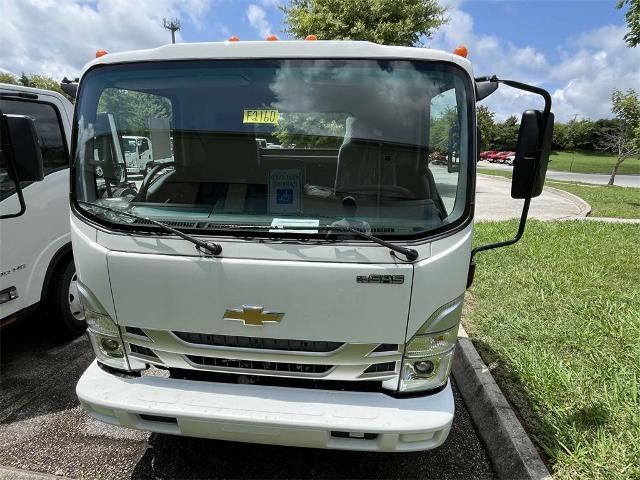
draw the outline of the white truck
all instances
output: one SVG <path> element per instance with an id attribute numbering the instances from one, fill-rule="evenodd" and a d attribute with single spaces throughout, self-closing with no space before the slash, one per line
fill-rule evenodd
<path id="1" fill-rule="evenodd" d="M 75 270 L 72 253 L 69 223 L 69 147 L 74 106 L 61 95 L 52 91 L 0 83 L 0 114 L 8 119 L 3 131 L 0 164 L 0 326 L 9 324 L 44 304 L 51 319 L 57 322 L 56 331 L 66 337 L 76 336 L 85 330 L 84 313 L 78 297 Z M 9 128 L 18 126 L 27 116 L 30 120 L 40 145 L 33 149 L 21 150 L 16 145 L 15 160 L 8 152 Z"/>
<path id="2" fill-rule="evenodd" d="M 471 63 L 461 56 L 433 50 L 348 41 L 291 41 L 283 42 L 232 42 L 168 45 L 156 49 L 104 55 L 87 65 L 80 78 L 72 148 L 71 227 L 80 293 L 96 358 L 76 385 L 81 405 L 93 417 L 114 425 L 171 434 L 295 446 L 378 451 L 411 451 L 435 448 L 445 441 L 454 417 L 454 403 L 449 379 L 465 292 L 473 279 L 476 252 L 514 243 L 523 235 L 529 203 L 543 188 L 553 123 L 550 95 L 542 89 L 494 77 L 474 78 Z M 512 182 L 512 197 L 525 199 L 521 223 L 513 239 L 472 249 L 476 161 L 480 152 L 474 105 L 502 83 L 543 96 L 544 109 L 523 112 Z M 118 141 L 106 126 L 103 96 L 113 97 L 122 92 L 115 125 L 130 124 L 141 112 L 125 102 L 141 92 L 169 105 L 164 118 L 174 142 L 173 161 L 153 168 L 135 188 L 123 183 L 111 165 Z M 456 166 L 429 165 L 429 153 L 455 150 Z M 96 177 L 94 151 L 99 144 L 105 189 Z M 293 146 L 279 149 L 259 148 L 258 138 Z"/>
<path id="3" fill-rule="evenodd" d="M 124 157 L 126 164 L 127 173 L 134 175 L 140 174 L 147 175 L 150 170 L 156 166 L 165 163 L 169 163 L 174 159 L 167 153 L 162 158 L 158 158 L 154 154 L 153 146 L 151 140 L 147 137 L 139 136 L 123 135 L 122 138 Z"/>

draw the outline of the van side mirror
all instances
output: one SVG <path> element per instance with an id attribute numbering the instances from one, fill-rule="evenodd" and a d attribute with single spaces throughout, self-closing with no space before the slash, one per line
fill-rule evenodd
<path id="1" fill-rule="evenodd" d="M 554 119 L 553 113 L 549 113 L 546 129 L 542 133 L 542 113 L 538 110 L 528 110 L 523 113 L 520 125 L 513 170 L 511 196 L 515 199 L 524 199 L 528 197 L 534 198 L 541 194 L 543 187 L 551 148 Z"/>
<path id="2" fill-rule="evenodd" d="M 42 153 L 33 120 L 29 117 L 22 115 L 15 115 L 7 114 L 5 116 L 8 140 L 12 153 L 15 169 L 16 181 L 21 182 L 33 182 L 42 181 L 44 177 L 44 173 Z"/>

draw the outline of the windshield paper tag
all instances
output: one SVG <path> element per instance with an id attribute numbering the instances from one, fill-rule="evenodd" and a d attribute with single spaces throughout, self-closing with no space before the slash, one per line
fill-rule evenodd
<path id="1" fill-rule="evenodd" d="M 275 169 L 270 171 L 269 178 L 269 211 L 272 213 L 299 213 L 301 209 L 301 171 L 298 169 Z"/>
<path id="2" fill-rule="evenodd" d="M 273 227 L 289 227 L 293 226 L 298 227 L 319 227 L 319 220 L 315 219 L 278 218 L 274 218 L 271 225 Z M 317 234 L 318 232 L 317 228 L 313 229 L 305 230 L 300 230 L 296 229 L 288 230 L 285 228 L 271 229 L 270 232 L 296 233 Z"/>
<path id="3" fill-rule="evenodd" d="M 278 124 L 278 110 L 271 109 L 265 110 L 259 109 L 261 110 L 244 110 L 243 123 L 260 124 Z"/>

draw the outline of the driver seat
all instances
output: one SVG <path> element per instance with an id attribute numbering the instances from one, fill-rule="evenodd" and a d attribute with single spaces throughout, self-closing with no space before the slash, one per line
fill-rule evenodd
<path id="1" fill-rule="evenodd" d="M 347 119 L 345 136 L 338 154 L 334 192 L 338 197 L 340 193 L 351 194 L 363 193 L 361 194 L 375 193 L 379 187 L 391 187 L 397 191 L 406 190 L 398 185 L 397 165 L 384 143 L 385 139 L 384 133 L 367 119 L 351 117 Z"/>

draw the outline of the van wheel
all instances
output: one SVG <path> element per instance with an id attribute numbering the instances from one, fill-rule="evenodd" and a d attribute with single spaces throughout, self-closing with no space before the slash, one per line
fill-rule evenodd
<path id="1" fill-rule="evenodd" d="M 59 268 L 55 276 L 51 280 L 49 310 L 56 323 L 60 336 L 66 338 L 74 338 L 84 332 L 86 328 L 85 314 L 79 296 L 77 284 L 77 276 L 73 260 L 69 259 L 64 265 Z"/>

